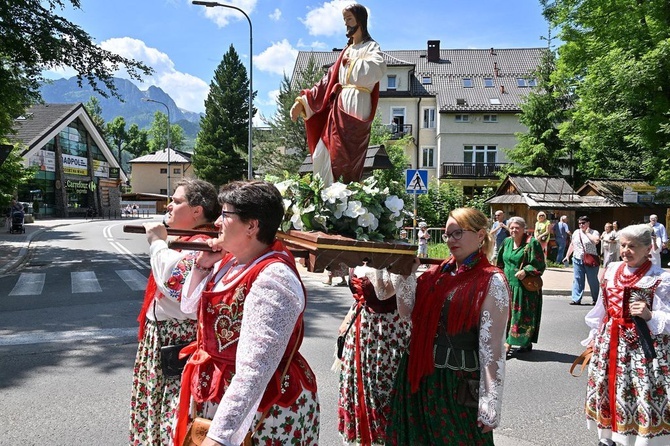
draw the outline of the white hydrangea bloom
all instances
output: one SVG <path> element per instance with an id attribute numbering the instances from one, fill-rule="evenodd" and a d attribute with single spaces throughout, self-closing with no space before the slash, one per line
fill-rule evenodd
<path id="1" fill-rule="evenodd" d="M 365 209 L 360 201 L 355 200 L 349 202 L 346 210 L 344 213 L 345 216 L 352 218 L 356 218 L 361 215 L 368 213 L 367 209 Z"/>
<path id="2" fill-rule="evenodd" d="M 348 206 L 348 202 L 346 198 L 345 200 L 337 203 L 335 209 L 333 213 L 335 217 L 335 218 L 340 219 L 346 210 Z"/>
<path id="3" fill-rule="evenodd" d="M 338 200 L 345 200 L 352 192 L 348 190 L 346 185 L 340 182 L 336 182 L 321 191 L 321 197 L 323 201 L 333 204 Z"/>
<path id="4" fill-rule="evenodd" d="M 358 217 L 357 222 L 360 226 L 364 227 L 368 227 L 372 230 L 376 230 L 378 226 L 378 220 L 372 213 L 368 212 Z"/>
<path id="5" fill-rule="evenodd" d="M 275 186 L 279 191 L 282 196 L 286 196 L 287 191 L 295 184 L 295 180 L 287 180 L 274 184 Z"/>
<path id="6" fill-rule="evenodd" d="M 385 206 L 393 213 L 393 217 L 399 216 L 404 207 L 404 201 L 398 197 L 393 195 L 386 198 L 385 202 Z"/>

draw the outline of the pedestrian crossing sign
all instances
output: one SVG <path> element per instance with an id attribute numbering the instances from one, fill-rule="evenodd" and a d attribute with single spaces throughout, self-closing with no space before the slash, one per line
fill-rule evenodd
<path id="1" fill-rule="evenodd" d="M 406 192 L 412 194 L 423 194 L 428 192 L 428 171 L 423 169 L 406 169 Z"/>

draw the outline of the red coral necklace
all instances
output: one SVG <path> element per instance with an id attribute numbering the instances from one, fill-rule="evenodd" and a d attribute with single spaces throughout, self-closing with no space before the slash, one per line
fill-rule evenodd
<path id="1" fill-rule="evenodd" d="M 633 285 L 639 281 L 650 269 L 652 264 L 650 260 L 646 260 L 640 267 L 635 270 L 632 274 L 628 275 L 624 274 L 624 271 L 626 264 L 622 262 L 622 263 L 617 269 L 615 276 L 615 285 L 618 287 L 629 287 Z"/>

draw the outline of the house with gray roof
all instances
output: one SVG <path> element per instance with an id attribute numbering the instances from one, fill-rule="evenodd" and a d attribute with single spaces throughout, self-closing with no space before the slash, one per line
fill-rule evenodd
<path id="1" fill-rule="evenodd" d="M 391 131 L 394 140 L 410 133 L 413 143 L 407 154 L 412 168 L 427 169 L 430 178 L 455 181 L 463 186 L 466 194 L 486 186 L 497 186 L 500 182 L 496 174 L 508 160 L 503 150 L 517 145 L 516 133 L 527 131 L 518 119 L 523 99 L 537 84 L 533 74 L 541 61 L 544 48 L 490 49 L 440 49 L 440 40 L 428 40 L 426 50 L 393 50 L 382 48 L 387 66 L 385 78 L 380 82 L 380 96 L 377 112 Z M 291 77 L 294 85 L 312 57 L 326 71 L 336 60 L 340 50 L 326 52 L 300 51 Z"/>
<path id="2" fill-rule="evenodd" d="M 82 103 L 68 104 L 41 104 L 32 106 L 21 116 L 14 120 L 15 134 L 7 136 L 20 151 L 25 167 L 37 166 L 37 172 L 26 188 L 18 191 L 18 200 L 39 204 L 39 215 L 52 215 L 58 217 L 79 216 L 105 213 L 110 210 L 116 210 L 120 208 L 121 186 L 128 180 L 103 137 Z"/>
<path id="3" fill-rule="evenodd" d="M 183 179 L 188 178 L 196 178 L 191 162 L 191 154 L 189 153 L 172 149 L 164 149 L 131 160 L 130 162 L 132 173 L 130 182 L 133 193 L 152 194 L 158 194 L 166 197 L 173 192 L 178 182 Z"/>

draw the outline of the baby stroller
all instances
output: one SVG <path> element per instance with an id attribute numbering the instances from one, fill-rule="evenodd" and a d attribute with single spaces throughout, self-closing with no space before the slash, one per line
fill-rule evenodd
<path id="1" fill-rule="evenodd" d="M 12 210 L 11 220 L 10 233 L 25 233 L 24 216 L 24 211 Z"/>

